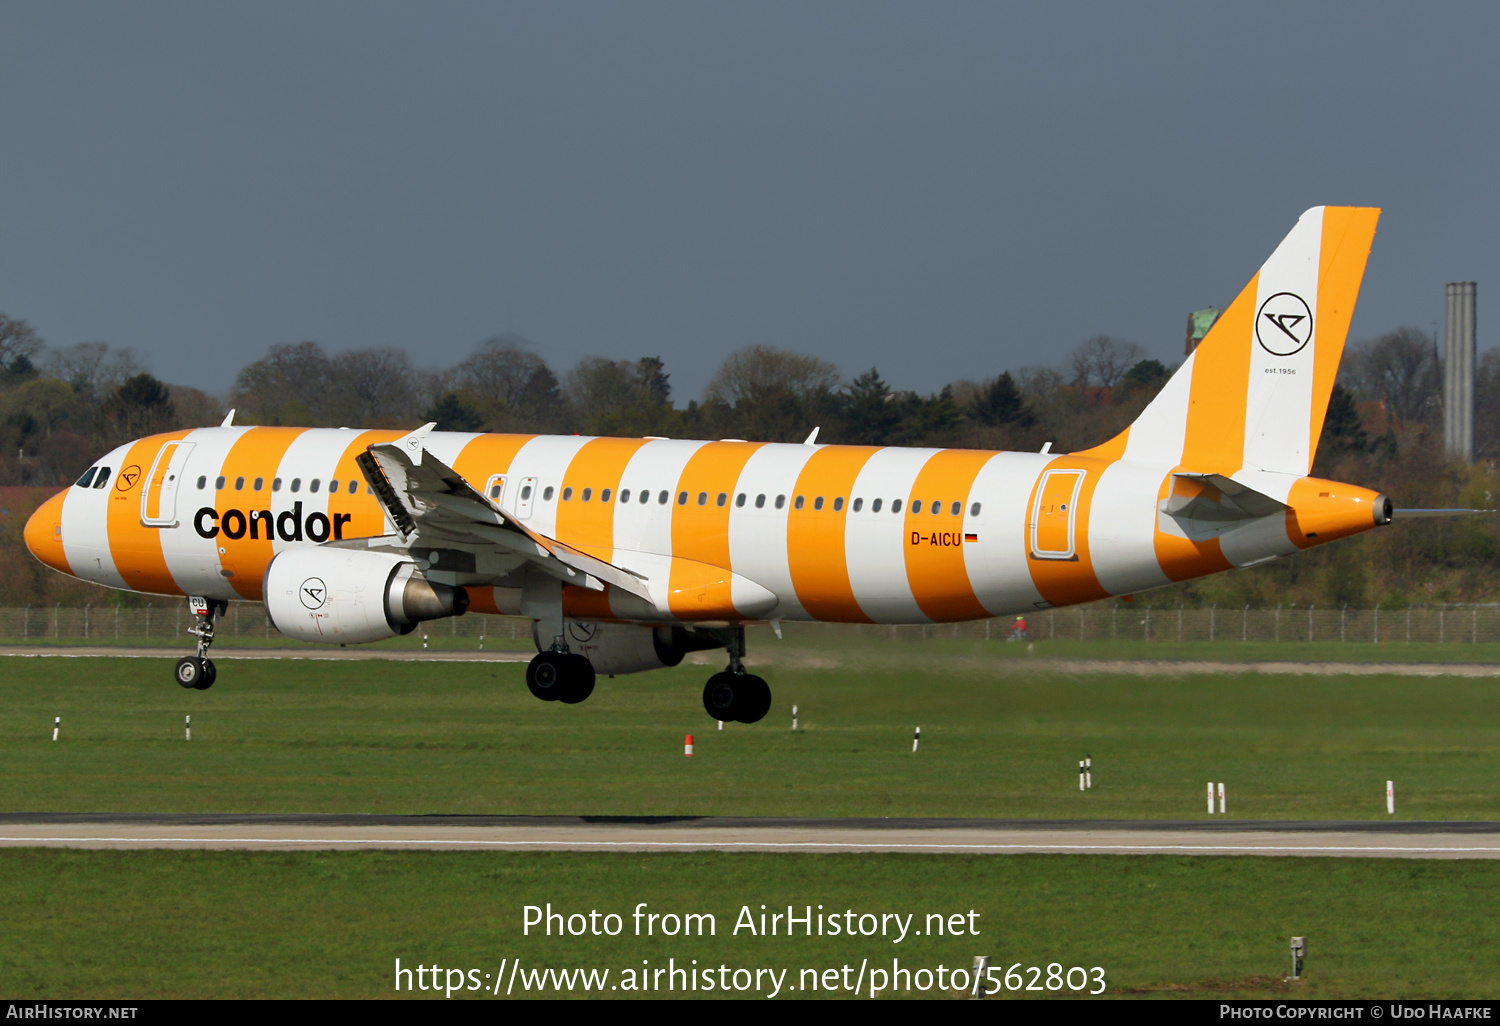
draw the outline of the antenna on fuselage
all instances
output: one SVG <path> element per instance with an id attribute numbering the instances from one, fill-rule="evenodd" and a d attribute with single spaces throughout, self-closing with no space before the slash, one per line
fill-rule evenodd
<path id="1" fill-rule="evenodd" d="M 224 428 L 231 427 L 233 426 L 233 420 L 236 410 L 234 409 L 230 409 L 222 422 L 220 426 Z"/>

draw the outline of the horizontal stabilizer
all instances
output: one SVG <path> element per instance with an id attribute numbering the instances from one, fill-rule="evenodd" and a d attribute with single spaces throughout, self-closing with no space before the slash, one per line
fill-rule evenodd
<path id="1" fill-rule="evenodd" d="M 1212 521 L 1230 521 L 1254 519 L 1284 512 L 1288 508 L 1285 504 L 1228 477 L 1218 474 L 1179 472 L 1173 474 L 1172 492 L 1162 503 L 1161 509 L 1166 515 L 1185 520 Z"/>

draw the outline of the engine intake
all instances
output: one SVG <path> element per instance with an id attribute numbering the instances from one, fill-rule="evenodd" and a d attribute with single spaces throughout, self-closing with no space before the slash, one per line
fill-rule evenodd
<path id="1" fill-rule="evenodd" d="M 364 644 L 410 633 L 419 622 L 464 614 L 470 601 L 465 589 L 428 581 L 414 563 L 394 554 L 342 548 L 300 548 L 279 553 L 267 567 L 263 590 L 267 613 L 278 632 L 298 640 L 328 644 Z"/>

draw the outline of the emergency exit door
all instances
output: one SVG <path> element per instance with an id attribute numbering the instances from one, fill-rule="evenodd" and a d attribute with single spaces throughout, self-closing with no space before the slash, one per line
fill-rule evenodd
<path id="1" fill-rule="evenodd" d="M 1077 560 L 1076 541 L 1077 509 L 1078 498 L 1085 475 L 1083 470 L 1050 470 L 1044 473 L 1038 485 L 1030 520 L 1030 549 L 1032 557 L 1038 559 Z"/>
<path id="2" fill-rule="evenodd" d="M 194 443 L 174 441 L 164 444 L 157 454 L 142 492 L 141 503 L 141 520 L 144 525 L 155 527 L 176 527 L 176 502 L 184 466 Z"/>

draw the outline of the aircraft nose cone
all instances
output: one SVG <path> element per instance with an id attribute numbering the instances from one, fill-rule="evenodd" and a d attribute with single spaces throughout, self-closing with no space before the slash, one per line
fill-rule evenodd
<path id="1" fill-rule="evenodd" d="M 66 492 L 61 492 L 46 500 L 28 519 L 23 532 L 24 542 L 31 553 L 44 564 L 63 573 L 71 573 L 64 553 L 62 531 L 62 511 Z"/>

